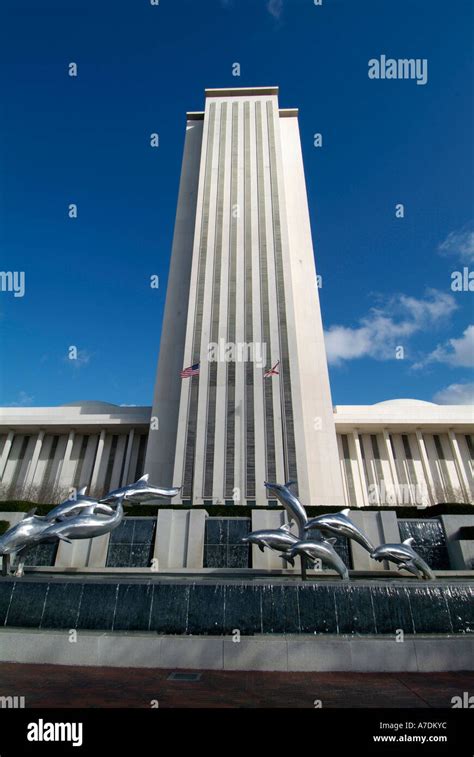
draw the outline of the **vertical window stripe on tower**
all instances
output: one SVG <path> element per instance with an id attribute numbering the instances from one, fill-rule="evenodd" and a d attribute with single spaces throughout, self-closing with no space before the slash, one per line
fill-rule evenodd
<path id="1" fill-rule="evenodd" d="M 216 103 L 211 103 L 209 110 L 209 120 L 206 153 L 204 187 L 203 192 L 202 218 L 197 281 L 197 289 L 194 324 L 192 362 L 193 364 L 200 361 L 205 276 L 207 256 L 207 248 L 209 228 L 209 215 L 211 184 L 212 150 L 214 139 Z M 190 378 L 191 384 L 189 397 L 184 470 L 182 495 L 185 499 L 192 497 L 193 491 L 194 465 L 198 402 L 199 376 L 194 376 Z"/>
<path id="2" fill-rule="evenodd" d="M 237 219 L 234 209 L 237 205 L 238 195 L 238 129 L 239 121 L 238 102 L 233 102 L 232 107 L 231 170 L 230 235 L 228 299 L 228 322 L 227 327 L 228 341 L 233 345 L 236 341 L 236 273 L 237 251 Z M 226 412 L 225 461 L 224 493 L 226 498 L 233 497 L 234 489 L 235 441 L 235 392 L 236 370 L 235 360 L 227 363 L 227 408 Z"/>
<path id="3" fill-rule="evenodd" d="M 267 358 L 267 367 L 269 367 L 272 360 L 269 309 L 269 294 L 266 223 L 266 212 L 264 176 L 263 136 L 262 113 L 262 102 L 256 102 L 256 136 L 257 158 L 258 206 L 260 277 L 261 299 L 262 342 L 265 346 Z M 263 381 L 264 403 L 264 421 L 266 472 L 266 480 L 276 481 L 275 441 L 273 407 L 273 380 Z"/>
<path id="4" fill-rule="evenodd" d="M 274 241 L 276 281 L 277 293 L 277 305 L 279 324 L 280 350 L 280 382 L 285 473 L 285 479 L 298 480 L 297 470 L 291 383 L 288 343 L 285 290 L 283 267 L 283 257 L 277 167 L 275 126 L 275 111 L 272 101 L 267 101 L 268 134 L 270 157 L 270 172 Z"/>
<path id="5" fill-rule="evenodd" d="M 349 500 L 348 503 L 351 506 L 356 506 L 357 500 L 353 474 L 351 457 L 349 447 L 348 436 L 344 433 L 341 437 L 343 453 L 344 471 L 345 473 Z"/>
<path id="6" fill-rule="evenodd" d="M 219 336 L 219 319 L 221 284 L 223 233 L 224 192 L 227 104 L 223 103 L 221 107 L 218 164 L 218 175 L 216 221 L 214 253 L 214 263 L 212 291 L 210 342 L 217 344 Z M 213 491 L 213 477 L 214 467 L 217 379 L 218 364 L 216 359 L 209 364 L 208 394 L 208 405 L 206 431 L 204 476 L 203 497 L 212 497 Z"/>
<path id="7" fill-rule="evenodd" d="M 248 344 L 253 342 L 253 314 L 252 291 L 252 244 L 251 221 L 251 158 L 250 135 L 250 103 L 245 101 L 244 106 L 244 248 L 245 270 L 245 342 Z M 245 479 L 246 497 L 255 497 L 255 430 L 254 407 L 254 390 L 253 363 L 249 361 L 245 363 L 245 432 L 246 474 Z"/>

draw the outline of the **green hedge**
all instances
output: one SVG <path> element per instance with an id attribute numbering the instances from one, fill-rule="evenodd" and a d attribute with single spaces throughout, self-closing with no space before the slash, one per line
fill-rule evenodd
<path id="1" fill-rule="evenodd" d="M 398 517 L 407 518 L 426 518 L 435 517 L 444 514 L 465 514 L 474 515 L 474 505 L 462 503 L 442 503 L 422 509 L 411 506 L 387 506 L 383 507 L 373 506 L 364 507 L 363 511 L 396 511 Z M 268 510 L 283 509 L 279 507 L 266 507 L 230 505 L 222 505 L 204 506 L 200 505 L 195 508 L 204 509 L 213 517 L 251 517 L 252 510 Z M 56 505 L 37 505 L 33 502 L 23 501 L 2 501 L 0 505 L 0 512 L 27 512 L 35 506 L 37 515 L 44 515 Z M 155 516 L 160 509 L 174 509 L 179 510 L 188 509 L 189 505 L 135 505 L 125 503 L 126 514 L 137 516 Z M 342 507 L 336 506 L 308 506 L 306 510 L 310 518 L 325 513 L 341 511 Z"/>

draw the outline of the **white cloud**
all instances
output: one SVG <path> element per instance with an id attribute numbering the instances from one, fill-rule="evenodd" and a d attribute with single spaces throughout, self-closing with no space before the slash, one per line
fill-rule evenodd
<path id="1" fill-rule="evenodd" d="M 470 325 L 465 330 L 460 338 L 452 338 L 443 344 L 437 346 L 435 350 L 431 353 L 423 360 L 414 366 L 416 368 L 422 367 L 429 363 L 443 363 L 455 367 L 474 367 L 474 325 Z"/>
<path id="2" fill-rule="evenodd" d="M 414 334 L 431 328 L 438 323 L 448 318 L 457 307 L 456 303 L 452 295 L 434 290 L 429 290 L 424 300 L 404 295 L 396 295 L 389 300 L 383 310 L 379 307 L 371 309 L 367 315 L 361 319 L 358 327 L 352 328 L 339 325 L 331 326 L 325 333 L 326 349 L 329 363 L 339 364 L 343 361 L 365 357 L 381 360 L 394 360 L 396 347 L 400 345 L 406 349 L 408 339 Z"/>
<path id="3" fill-rule="evenodd" d="M 437 392 L 433 397 L 433 401 L 439 404 L 451 404 L 459 405 L 470 404 L 474 405 L 474 383 L 463 383 L 461 384 L 452 384 Z"/>
<path id="4" fill-rule="evenodd" d="M 283 0 L 268 0 L 267 5 L 267 9 L 272 16 L 277 19 L 281 17 L 283 10 Z"/>
<path id="5" fill-rule="evenodd" d="M 445 240 L 438 246 L 438 250 L 441 255 L 448 256 L 455 256 L 462 262 L 469 263 L 474 262 L 474 230 L 472 224 L 468 224 L 460 229 L 449 233 Z"/>
<path id="6" fill-rule="evenodd" d="M 26 392 L 21 390 L 18 395 L 17 401 L 10 403 L 6 405 L 7 407 L 30 406 L 33 401 L 34 397 Z"/>

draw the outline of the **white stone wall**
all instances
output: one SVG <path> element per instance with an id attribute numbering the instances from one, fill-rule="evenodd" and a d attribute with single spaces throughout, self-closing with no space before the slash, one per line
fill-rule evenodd
<path id="1" fill-rule="evenodd" d="M 440 502 L 474 501 L 474 468 L 472 454 L 474 436 L 473 407 L 441 407 L 429 403 L 401 404 L 396 402 L 370 406 L 337 406 L 334 413 L 338 448 L 336 460 L 344 486 L 344 502 L 352 507 L 363 507 L 370 504 L 399 505 L 428 505 Z M 80 407 L 74 410 L 63 408 L 6 408 L 0 410 L 0 488 L 2 500 L 19 498 L 47 502 L 58 499 L 72 487 L 87 486 L 99 493 L 134 480 L 147 470 L 144 458 L 151 408 L 118 408 L 113 412 L 86 412 Z M 113 436 L 117 437 L 114 460 L 110 461 Z M 167 483 L 152 474 L 152 481 L 157 484 Z M 323 504 L 337 504 L 331 494 Z M 302 495 L 305 505 L 317 503 Z"/>
<path id="2" fill-rule="evenodd" d="M 67 495 L 72 487 L 87 486 L 90 493 L 100 494 L 134 480 L 143 472 L 148 433 L 150 408 L 122 408 L 104 403 L 84 403 L 72 407 L 38 408 L 1 408 L 0 414 L 0 497 L 5 500 L 23 499 L 48 503 L 57 501 Z"/>
<path id="3" fill-rule="evenodd" d="M 468 406 L 438 406 L 431 403 L 396 400 L 367 407 L 355 406 L 336 407 L 334 415 L 337 429 L 340 466 L 344 484 L 345 501 L 348 505 L 361 507 L 371 504 L 424 506 L 444 502 L 474 502 L 474 473 L 472 452 L 474 441 L 473 408 Z"/>

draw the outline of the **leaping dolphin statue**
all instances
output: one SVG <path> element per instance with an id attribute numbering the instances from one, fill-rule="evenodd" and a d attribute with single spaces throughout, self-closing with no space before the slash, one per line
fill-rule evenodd
<path id="1" fill-rule="evenodd" d="M 255 544 L 263 553 L 265 547 L 275 551 L 279 551 L 286 552 L 300 540 L 290 532 L 291 523 L 282 525 L 279 529 L 270 529 L 258 530 L 250 533 L 241 539 L 241 542 Z"/>
<path id="2" fill-rule="evenodd" d="M 39 543 L 58 539 L 70 543 L 74 539 L 89 539 L 109 533 L 120 525 L 124 516 L 123 503 L 123 499 L 120 499 L 112 516 L 107 516 L 85 512 L 77 515 L 68 517 L 63 520 L 50 523 L 46 529 L 35 537 L 33 543 Z"/>
<path id="3" fill-rule="evenodd" d="M 317 529 L 325 533 L 327 532 L 336 536 L 344 536 L 357 542 L 370 553 L 374 552 L 375 547 L 361 530 L 348 517 L 350 509 L 346 508 L 338 513 L 321 515 L 309 520 L 305 527 L 305 530 Z"/>
<path id="4" fill-rule="evenodd" d="M 276 483 L 270 483 L 265 481 L 264 485 L 280 502 L 287 512 L 290 520 L 295 519 L 298 528 L 299 540 L 305 540 L 306 536 L 305 527 L 308 522 L 308 518 L 305 509 L 297 497 L 291 492 L 289 487 L 297 482 L 289 481 L 283 485 Z"/>
<path id="5" fill-rule="evenodd" d="M 0 555 L 9 555 L 18 552 L 31 542 L 34 537 L 45 530 L 49 524 L 44 517 L 35 515 L 36 507 L 28 512 L 22 520 L 7 530 L 0 538 Z"/>
<path id="6" fill-rule="evenodd" d="M 349 576 L 347 567 L 341 558 L 335 550 L 332 544 L 335 539 L 323 541 L 299 541 L 286 553 L 279 556 L 286 561 L 293 565 L 295 556 L 305 557 L 314 564 L 316 560 L 321 560 L 321 562 L 331 567 L 340 575 L 343 580 L 347 580 Z"/>
<path id="7" fill-rule="evenodd" d="M 86 496 L 87 486 L 79 489 L 75 498 L 71 497 L 58 505 L 45 515 L 46 521 L 62 520 L 67 517 L 71 517 L 80 513 L 98 513 L 106 515 L 114 515 L 114 509 L 104 503 L 100 503 L 94 498 Z"/>
<path id="8" fill-rule="evenodd" d="M 170 487 L 172 488 L 159 487 L 149 483 L 149 474 L 145 474 L 137 481 L 112 491 L 99 500 L 100 503 L 113 504 L 122 498 L 126 501 L 139 503 L 158 499 L 171 498 L 179 494 L 180 488 Z"/>
<path id="9" fill-rule="evenodd" d="M 405 569 L 420 579 L 436 579 L 435 575 L 428 565 L 415 551 L 411 546 L 414 541 L 413 536 L 405 540 L 401 543 L 392 543 L 382 544 L 372 551 L 370 555 L 373 559 L 381 562 L 385 560 L 398 564 L 398 570 Z"/>

